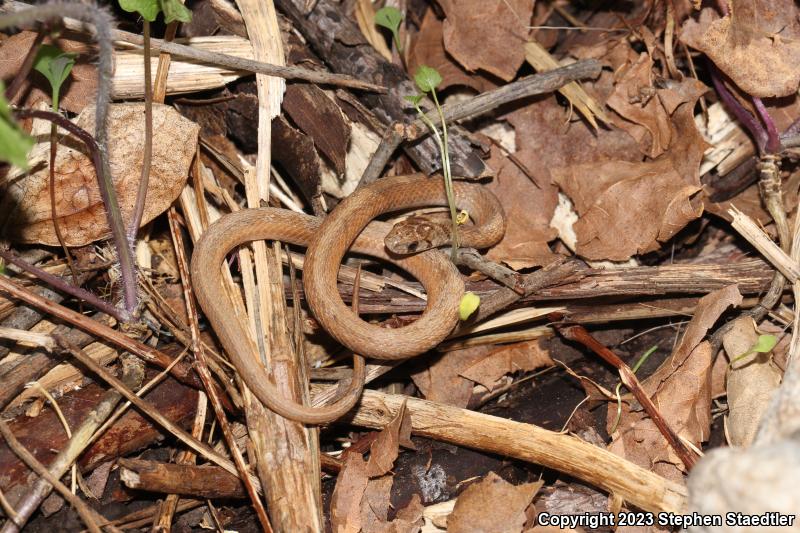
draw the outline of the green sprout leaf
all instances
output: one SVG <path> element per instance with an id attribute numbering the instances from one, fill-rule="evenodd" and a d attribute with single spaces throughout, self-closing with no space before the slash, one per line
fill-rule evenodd
<path id="1" fill-rule="evenodd" d="M 27 160 L 27 155 L 34 144 L 34 139 L 21 130 L 14 120 L 11 113 L 10 107 L 4 96 L 5 89 L 4 85 L 0 80 L 0 160 L 25 169 L 29 168 Z"/>
<path id="2" fill-rule="evenodd" d="M 422 92 L 426 93 L 434 91 L 442 82 L 442 78 L 436 69 L 422 64 L 417 70 L 414 76 L 415 83 Z"/>
<path id="3" fill-rule="evenodd" d="M 39 50 L 33 66 L 34 69 L 39 72 L 49 81 L 52 91 L 53 108 L 57 110 L 61 86 L 66 80 L 75 64 L 75 59 L 78 54 L 64 52 L 52 45 L 42 45 Z"/>
<path id="4" fill-rule="evenodd" d="M 465 321 L 473 314 L 480 304 L 480 297 L 473 292 L 469 291 L 463 295 L 459 305 L 459 316 L 460 320 Z"/>
<path id="5" fill-rule="evenodd" d="M 416 106 L 418 106 L 420 102 L 424 97 L 424 95 L 420 94 L 416 95 L 408 95 L 404 97 L 405 100 L 411 103 Z"/>
<path id="6" fill-rule="evenodd" d="M 187 23 L 192 21 L 192 13 L 187 7 L 178 0 L 160 0 L 162 10 L 164 14 L 164 18 L 166 23 L 177 21 Z"/>
<path id="7" fill-rule="evenodd" d="M 119 0 L 119 5 L 124 11 L 131 12 L 137 12 L 146 20 L 150 22 L 154 22 L 160 10 L 160 8 L 158 0 Z"/>
<path id="8" fill-rule="evenodd" d="M 773 335 L 760 335 L 757 341 L 751 349 L 751 352 L 766 353 L 770 353 L 777 343 L 777 337 Z"/>
<path id="9" fill-rule="evenodd" d="M 397 8 L 390 6 L 386 6 L 377 11 L 375 15 L 375 23 L 379 26 L 383 27 L 391 31 L 394 36 L 396 37 L 402 20 L 402 13 Z"/>

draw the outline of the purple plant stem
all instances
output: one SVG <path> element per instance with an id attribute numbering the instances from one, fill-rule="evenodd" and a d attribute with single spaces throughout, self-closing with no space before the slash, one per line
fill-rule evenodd
<path id="1" fill-rule="evenodd" d="M 98 145 L 94 138 L 87 132 L 61 115 L 48 111 L 24 109 L 14 111 L 16 118 L 40 118 L 56 124 L 80 139 L 86 145 L 90 152 L 97 176 L 99 190 L 104 204 L 108 222 L 119 257 L 125 304 L 125 312 L 122 316 L 124 321 L 130 320 L 137 301 L 137 280 L 131 254 L 125 254 L 123 250 L 130 251 L 124 228 L 120 211 L 113 188 L 108 186 L 109 180 L 103 179 L 101 175 L 104 169 Z M 126 256 L 129 260 L 123 260 Z"/>
<path id="2" fill-rule="evenodd" d="M 764 153 L 767 144 L 768 136 L 767 132 L 757 118 L 747 111 L 730 92 L 725 85 L 717 68 L 711 63 L 710 73 L 714 86 L 722 101 L 754 138 L 758 147 L 760 153 Z"/>
<path id="3" fill-rule="evenodd" d="M 774 121 L 762 101 L 761 98 L 753 97 L 752 100 L 762 122 L 766 128 L 767 139 L 765 145 L 766 151 L 773 154 L 778 153 L 781 147 L 780 136 Z"/>
<path id="4" fill-rule="evenodd" d="M 83 301 L 120 321 L 124 319 L 119 309 L 108 303 L 102 300 L 92 293 L 81 288 L 71 285 L 61 278 L 45 271 L 24 261 L 15 254 L 9 250 L 0 250 L 0 256 L 6 261 L 31 274 L 60 291 L 75 297 Z"/>

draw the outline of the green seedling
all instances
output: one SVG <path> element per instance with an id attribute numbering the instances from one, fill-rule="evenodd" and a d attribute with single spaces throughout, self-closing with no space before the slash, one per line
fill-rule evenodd
<path id="1" fill-rule="evenodd" d="M 616 385 L 615 392 L 617 400 L 617 412 L 615 420 L 609 432 L 610 435 L 615 431 L 621 419 L 622 409 L 621 388 L 622 384 L 621 382 Z M 658 345 L 654 345 L 645 352 L 639 359 L 631 370 L 635 374 L 652 353 L 654 353 L 658 347 Z"/>
<path id="2" fill-rule="evenodd" d="M 51 89 L 52 111 L 57 112 L 59 107 L 60 91 L 63 84 L 68 77 L 74 65 L 77 54 L 64 52 L 55 46 L 49 45 L 42 45 L 39 49 L 33 67 L 37 71 L 41 73 L 50 83 Z"/>
<path id="3" fill-rule="evenodd" d="M 29 168 L 27 156 L 34 144 L 34 139 L 23 131 L 18 125 L 12 116 L 10 107 L 5 97 L 5 85 L 0 80 L 0 161 L 6 162 L 26 170 Z"/>
<path id="4" fill-rule="evenodd" d="M 480 297 L 473 292 L 469 291 L 463 295 L 459 305 L 459 317 L 461 321 L 465 321 L 476 311 L 480 304 Z"/>
<path id="5" fill-rule="evenodd" d="M 436 126 L 421 109 L 419 104 L 424 95 L 407 96 L 406 100 L 412 103 L 424 124 L 430 129 L 439 147 L 442 159 L 442 168 L 444 177 L 446 193 L 451 216 L 452 226 L 451 236 L 452 240 L 452 249 L 451 256 L 454 261 L 460 244 L 458 230 L 458 216 L 456 209 L 450 164 L 448 145 L 448 135 L 445 117 L 437 96 L 436 89 L 442 82 L 442 78 L 436 69 L 421 64 L 414 76 L 415 83 L 422 93 L 430 93 L 440 120 L 441 134 Z"/>
<path id="6" fill-rule="evenodd" d="M 190 22 L 192 18 L 192 14 L 190 10 L 183 5 L 179 0 L 119 0 L 119 4 L 122 9 L 128 12 L 138 12 L 146 22 L 154 22 L 159 12 L 163 12 L 165 23 L 169 23 L 177 21 L 184 22 Z"/>
<path id="7" fill-rule="evenodd" d="M 776 336 L 772 335 L 759 335 L 759 336 L 756 342 L 749 350 L 733 359 L 730 363 L 730 365 L 746 357 L 755 353 L 767 353 L 771 352 L 777 343 L 778 340 Z"/>
<path id="8" fill-rule="evenodd" d="M 375 24 L 381 27 L 388 29 L 392 34 L 394 43 L 400 56 L 402 56 L 403 50 L 399 38 L 399 31 L 402 20 L 402 14 L 397 8 L 390 6 L 386 6 L 377 11 L 375 15 Z"/>

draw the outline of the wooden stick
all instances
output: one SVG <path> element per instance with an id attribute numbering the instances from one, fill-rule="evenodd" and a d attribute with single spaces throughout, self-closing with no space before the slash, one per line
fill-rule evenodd
<path id="1" fill-rule="evenodd" d="M 382 428 L 392 420 L 404 402 L 411 419 L 412 429 L 415 434 L 436 440 L 538 464 L 560 471 L 619 496 L 641 509 L 654 512 L 683 512 L 686 507 L 687 491 L 685 487 L 638 466 L 606 450 L 569 435 L 549 431 L 536 426 L 402 395 L 386 394 L 367 389 L 358 407 L 353 411 L 349 422 L 359 426 Z M 319 386 L 313 390 L 317 394 L 328 388 Z"/>

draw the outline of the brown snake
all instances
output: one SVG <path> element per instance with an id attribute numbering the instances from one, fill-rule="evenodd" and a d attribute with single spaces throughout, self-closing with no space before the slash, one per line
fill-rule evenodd
<path id="1" fill-rule="evenodd" d="M 356 358 L 353 377 L 347 393 L 332 404 L 316 408 L 299 404 L 284 397 L 270 381 L 270 377 L 252 352 L 248 334 L 233 312 L 233 304 L 224 286 L 221 266 L 229 252 L 241 244 L 258 240 L 275 240 L 308 247 L 303 274 L 305 295 L 313 313 L 324 329 L 343 345 L 362 356 L 385 360 L 413 357 L 435 347 L 452 331 L 458 320 L 458 307 L 464 292 L 464 284 L 456 268 L 440 250 L 428 250 L 412 256 L 390 257 L 384 246 L 384 238 L 391 228 L 389 224 L 372 219 L 384 213 L 412 208 L 447 205 L 443 180 L 419 175 L 387 177 L 357 190 L 343 201 L 322 221 L 314 217 L 274 208 L 247 209 L 226 215 L 210 226 L 196 245 L 191 261 L 191 275 L 198 300 L 238 373 L 258 399 L 270 409 L 289 419 L 315 424 L 328 422 L 346 413 L 359 398 L 364 377 L 363 359 Z M 364 321 L 343 302 L 337 288 L 337 276 L 340 263 L 348 250 L 387 260 L 407 271 L 422 283 L 427 293 L 427 307 L 417 321 L 399 329 L 387 329 Z M 463 246 L 485 248 L 499 241 L 505 232 L 505 216 L 497 198 L 481 186 L 457 182 L 454 186 L 457 206 L 468 212 L 475 225 L 459 228 Z"/>

